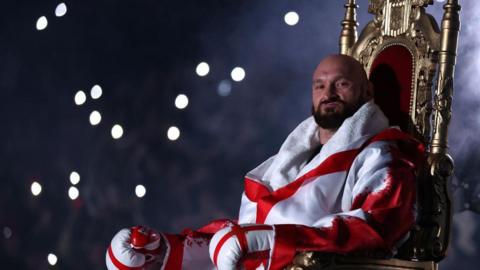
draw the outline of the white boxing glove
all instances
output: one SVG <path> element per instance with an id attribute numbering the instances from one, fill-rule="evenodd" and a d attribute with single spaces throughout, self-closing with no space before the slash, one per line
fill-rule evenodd
<path id="1" fill-rule="evenodd" d="M 246 225 L 235 225 L 221 229 L 212 237 L 209 247 L 209 251 L 210 257 L 218 270 L 231 270 L 240 269 L 242 261 L 248 254 L 261 252 L 265 253 L 269 256 L 274 243 L 274 235 L 275 235 L 273 226 L 267 225 L 250 224 Z M 263 266 L 266 268 L 269 266 L 265 265 Z"/>
<path id="2" fill-rule="evenodd" d="M 162 253 L 161 237 L 159 233 L 151 229 L 141 226 L 137 226 L 129 229 L 122 229 L 114 236 L 108 249 L 106 255 L 106 265 L 109 270 L 142 270 L 151 269 L 156 265 L 160 266 L 163 259 Z"/>

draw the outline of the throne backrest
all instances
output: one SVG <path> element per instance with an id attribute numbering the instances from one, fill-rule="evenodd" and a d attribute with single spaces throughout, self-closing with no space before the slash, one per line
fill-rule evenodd
<path id="1" fill-rule="evenodd" d="M 453 163 L 447 152 L 447 132 L 450 119 L 454 69 L 459 27 L 458 0 L 447 0 L 444 6 L 445 11 L 440 30 L 433 16 L 426 13 L 426 7 L 433 4 L 433 0 L 369 0 L 368 10 L 374 17 L 364 28 L 357 40 L 356 4 L 354 0 L 348 0 L 340 38 L 340 53 L 350 55 L 362 63 L 375 89 L 375 101 L 381 108 L 389 119 L 391 125 L 396 125 L 413 135 L 427 146 L 428 159 L 424 172 L 419 178 L 417 206 L 418 214 L 417 225 L 411 232 L 410 238 L 402 248 L 399 256 L 412 260 L 431 260 L 438 261 L 444 257 L 448 245 L 451 216 L 451 208 L 447 185 L 448 180 L 453 170 Z M 437 84 L 434 90 L 434 80 Z"/>

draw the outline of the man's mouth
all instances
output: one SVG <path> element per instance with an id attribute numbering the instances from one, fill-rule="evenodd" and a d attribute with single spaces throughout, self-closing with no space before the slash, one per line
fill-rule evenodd
<path id="1" fill-rule="evenodd" d="M 336 108 L 342 106 L 343 106 L 343 102 L 339 101 L 328 101 L 326 102 L 322 102 L 321 105 L 324 109 Z"/>

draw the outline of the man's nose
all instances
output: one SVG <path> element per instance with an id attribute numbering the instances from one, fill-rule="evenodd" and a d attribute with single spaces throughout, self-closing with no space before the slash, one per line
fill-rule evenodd
<path id="1" fill-rule="evenodd" d="M 329 85 L 325 88 L 324 95 L 324 99 L 327 100 L 332 99 L 330 98 L 338 97 L 335 85 L 334 83 L 330 84 L 327 84 Z"/>

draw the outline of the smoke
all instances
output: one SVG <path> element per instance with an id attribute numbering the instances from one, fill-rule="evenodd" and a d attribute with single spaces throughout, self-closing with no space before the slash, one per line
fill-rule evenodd
<path id="1" fill-rule="evenodd" d="M 480 98 L 480 93 L 477 88 L 480 84 L 480 76 L 478 76 L 480 69 L 480 36 L 477 29 L 480 25 L 480 17 L 477 15 L 480 10 L 480 2 L 476 1 L 462 1 L 461 21 L 462 23 L 459 44 L 456 74 L 455 81 L 453 108 L 452 127 L 450 131 L 450 138 L 452 153 L 459 161 L 463 161 L 474 151 L 478 152 L 478 146 L 480 142 L 480 138 L 478 134 L 480 130 L 479 106 Z"/>
<path id="2" fill-rule="evenodd" d="M 461 206 L 456 203 L 456 210 L 480 210 L 480 209 L 473 209 L 472 205 L 478 204 L 480 186 L 477 178 L 480 162 L 479 154 L 480 138 L 478 135 L 480 131 L 480 119 L 479 115 L 480 93 L 477 88 L 480 84 L 480 76 L 478 76 L 480 68 L 480 36 L 478 32 L 480 21 L 478 14 L 480 10 L 480 1 L 460 1 L 462 8 L 460 13 L 461 19 L 461 28 L 459 38 L 459 44 L 457 54 L 457 63 L 455 72 L 452 117 L 449 132 L 449 136 L 450 152 L 455 161 L 455 173 L 459 186 L 457 190 L 454 194 L 454 198 L 456 202 L 462 202 Z"/>

